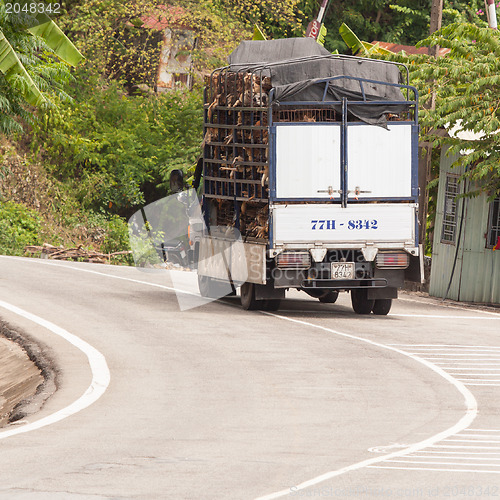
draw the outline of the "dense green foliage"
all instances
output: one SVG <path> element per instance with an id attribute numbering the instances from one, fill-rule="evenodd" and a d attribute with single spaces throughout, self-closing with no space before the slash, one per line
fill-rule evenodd
<path id="1" fill-rule="evenodd" d="M 9 202 L 0 202 L 0 254 L 5 255 L 23 255 L 25 245 L 40 244 L 41 218 L 37 212 L 20 204 Z"/>
<path id="2" fill-rule="evenodd" d="M 162 0 L 133 0 L 126 2 L 119 0 L 66 1 L 68 13 L 62 22 L 87 58 L 87 65 L 92 67 L 101 74 L 106 74 L 113 78 L 119 77 L 131 83 L 146 83 L 153 88 L 158 61 L 161 40 L 157 32 L 144 29 L 144 18 L 149 17 L 165 20 L 174 27 L 182 26 L 194 30 L 198 39 L 194 55 L 198 70 L 224 65 L 228 53 L 242 40 L 251 39 L 254 23 L 258 24 L 269 38 L 281 38 L 289 36 L 303 36 L 304 27 L 316 11 L 316 0 L 264 0 L 257 2 L 250 0 L 172 0 L 167 4 Z"/>
<path id="3" fill-rule="evenodd" d="M 72 185 L 77 197 L 85 208 L 128 216 L 137 207 L 166 195 L 169 171 L 174 168 L 190 169 L 197 157 L 202 138 L 202 109 L 200 92 L 168 92 L 156 96 L 130 95 L 123 91 L 118 83 L 103 84 L 98 78 L 86 79 L 86 84 L 75 91 L 75 100 L 70 103 L 62 103 L 56 108 L 45 111 L 33 128 L 33 144 L 43 155 L 55 176 Z"/>
<path id="4" fill-rule="evenodd" d="M 104 1 L 100 0 L 89 0 L 84 2 L 75 2 L 69 5 L 70 9 L 67 15 L 61 21 L 64 28 L 68 30 L 78 47 L 86 57 L 86 67 L 96 74 L 105 75 L 112 79 L 132 80 L 132 83 L 146 83 L 154 87 L 154 78 L 158 64 L 158 60 L 161 37 L 157 37 L 157 32 L 142 29 L 140 17 L 147 13 L 154 13 L 158 5 L 163 3 L 157 0 L 136 0 L 124 2 L 115 0 Z"/>
<path id="5" fill-rule="evenodd" d="M 253 24 L 257 24 L 264 32 L 268 38 L 283 38 L 297 36 L 303 36 L 304 32 L 304 28 L 310 20 L 314 18 L 318 9 L 318 2 L 315 0 L 262 0 L 258 2 L 251 0 L 219 0 L 218 4 L 222 8 L 223 16 L 228 19 L 236 18 L 251 31 Z M 211 2 L 205 1 L 206 6 Z"/>
<path id="6" fill-rule="evenodd" d="M 32 15 L 7 13 L 5 2 L 0 2 L 0 47 L 2 54 L 0 69 L 0 133 L 10 134 L 22 131 L 22 122 L 31 123 L 34 117 L 32 105 L 41 105 L 49 107 L 54 106 L 54 100 L 69 100 L 65 87 L 71 79 L 69 68 L 49 45 L 56 47 L 62 45 L 73 47 L 63 34 L 52 31 L 52 35 L 49 41 L 40 36 L 29 31 L 35 29 L 37 21 Z"/>
<path id="7" fill-rule="evenodd" d="M 500 37 L 499 32 L 472 24 L 462 23 L 449 25 L 422 41 L 419 45 L 437 45 L 447 48 L 451 51 L 446 57 L 432 58 L 425 56 L 395 57 L 398 61 L 406 62 L 411 70 L 412 83 L 418 87 L 421 99 L 421 122 L 428 135 L 421 138 L 435 141 L 435 145 L 450 146 L 450 154 L 463 154 L 460 162 L 468 167 L 465 176 L 472 181 L 469 194 L 474 195 L 483 191 L 494 197 L 500 194 L 500 117 Z M 435 130 L 439 128 L 450 130 L 455 129 L 473 132 L 482 136 L 471 142 L 455 137 L 436 137 Z M 436 105 L 434 110 L 425 109 L 425 105 L 435 93 Z"/>
<path id="8" fill-rule="evenodd" d="M 358 36 L 361 40 L 371 42 L 375 40 L 410 45 L 414 45 L 419 41 L 428 36 L 432 0 L 361 0 L 354 2 L 344 0 L 331 1 L 325 22 L 328 29 L 325 45 L 330 51 L 337 50 L 342 53 L 346 53 L 346 48 L 339 34 L 339 29 L 342 23 L 346 23 Z M 486 18 L 483 0 L 444 0 L 443 21 L 443 26 L 452 23 L 472 22 L 481 25 L 486 25 Z"/>
<path id="9" fill-rule="evenodd" d="M 203 74 L 225 63 L 227 55 L 241 40 L 251 38 L 255 22 L 269 38 L 301 36 L 318 11 L 321 0 L 171 0 L 166 10 L 164 0 L 63 0 L 65 14 L 56 20 L 87 58 L 73 75 L 41 38 L 28 32 L 14 19 L 4 16 L 0 5 L 0 27 L 48 103 L 36 112 L 27 103 L 23 93 L 26 83 L 21 76 L 8 82 L 0 73 L 0 132 L 11 134 L 29 123 L 29 133 L 19 137 L 19 144 L 29 144 L 27 163 L 41 164 L 47 176 L 40 217 L 19 205 L 1 205 L 0 230 L 6 235 L 0 244 L 0 251 L 19 254 L 27 243 L 82 244 L 110 252 L 128 248 L 126 218 L 142 206 L 168 194 L 168 174 L 174 167 L 189 172 L 196 160 L 202 139 L 202 103 L 200 85 Z M 437 43 L 452 50 L 449 57 L 436 60 L 425 57 L 402 58 L 410 65 L 413 83 L 418 86 L 422 100 L 436 92 L 437 106 L 435 113 L 422 112 L 421 121 L 426 131 L 447 124 L 461 123 L 464 129 L 487 132 L 485 136 L 469 148 L 474 151 L 466 157 L 474 189 L 485 189 L 491 195 L 499 189 L 500 148 L 495 133 L 499 125 L 496 95 L 500 95 L 498 57 L 500 53 L 498 34 L 486 29 L 483 0 L 444 0 L 443 32 L 425 40 L 426 44 Z M 338 31 L 343 21 L 363 40 L 378 40 L 412 45 L 428 36 L 431 0 L 377 0 L 352 2 L 332 0 L 325 22 L 328 29 L 325 47 L 345 54 L 348 50 Z M 146 30 L 143 23 L 147 14 L 166 19 L 174 25 L 194 29 L 198 40 L 194 53 L 196 85 L 193 91 L 152 94 L 144 86 L 139 94 L 136 85 L 146 83 L 152 90 L 155 86 L 160 46 L 159 32 Z M 452 138 L 439 139 L 459 152 L 465 144 Z"/>

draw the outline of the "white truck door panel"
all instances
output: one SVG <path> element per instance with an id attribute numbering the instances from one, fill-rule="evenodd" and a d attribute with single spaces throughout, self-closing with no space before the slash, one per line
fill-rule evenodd
<path id="1" fill-rule="evenodd" d="M 303 125 L 276 125 L 276 194 L 277 198 L 295 199 L 300 198 L 322 198 L 329 199 L 328 189 L 340 190 L 340 124 L 324 125 L 317 124 Z M 339 198 L 339 194 L 334 192 L 333 197 Z"/>
<path id="2" fill-rule="evenodd" d="M 379 126 L 367 125 L 356 125 L 348 126 L 347 133 L 348 153 L 347 157 L 348 169 L 348 181 L 349 199 L 355 196 L 359 199 L 368 198 L 407 198 L 411 196 L 412 125 L 393 125 L 389 124 L 387 130 Z M 357 189 L 370 192 L 357 194 L 353 193 Z"/>
<path id="3" fill-rule="evenodd" d="M 376 244 L 381 242 L 406 244 L 415 240 L 415 204 L 406 204 L 388 203 L 386 204 L 353 204 L 344 209 L 340 205 L 327 204 L 305 205 L 276 205 L 272 207 L 273 227 L 273 241 L 274 245 L 318 242 L 340 248 L 355 244 L 363 246 L 366 242 Z"/>

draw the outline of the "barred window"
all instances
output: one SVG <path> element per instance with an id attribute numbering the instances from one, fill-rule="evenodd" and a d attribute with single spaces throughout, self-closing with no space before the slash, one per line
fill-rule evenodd
<path id="1" fill-rule="evenodd" d="M 441 242 L 455 244 L 455 237 L 457 225 L 457 202 L 456 198 L 459 193 L 459 184 L 457 175 L 447 174 L 446 177 L 445 196 L 444 205 L 443 222 L 441 238 Z"/>
<path id="2" fill-rule="evenodd" d="M 488 222 L 488 227 L 486 244 L 486 248 L 493 248 L 497 243 L 500 236 L 500 197 L 491 202 L 490 206 Z"/>

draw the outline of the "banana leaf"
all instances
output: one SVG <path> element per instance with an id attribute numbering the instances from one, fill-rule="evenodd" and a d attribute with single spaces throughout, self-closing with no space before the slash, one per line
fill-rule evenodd
<path id="1" fill-rule="evenodd" d="M 379 46 L 379 44 L 374 44 L 367 42 L 361 41 L 347 25 L 344 23 L 339 27 L 339 32 L 347 46 L 352 50 L 353 54 L 361 53 L 361 55 L 379 54 L 380 55 L 388 55 L 392 54 L 392 52 Z"/>
<path id="2" fill-rule="evenodd" d="M 75 66 L 84 58 L 78 50 L 57 25 L 44 13 L 40 13 L 35 17 L 38 24 L 27 29 L 33 34 L 39 36 L 44 39 L 45 43 L 64 61 L 71 66 Z"/>
<path id="3" fill-rule="evenodd" d="M 257 25 L 254 25 L 254 31 L 252 40 L 267 40 L 264 34 Z"/>
<path id="4" fill-rule="evenodd" d="M 23 92 L 23 96 L 30 105 L 37 106 L 46 101 L 46 100 L 40 92 L 38 88 L 26 70 L 16 54 L 16 53 L 2 32 L 0 30 L 0 70 L 5 76 L 8 81 L 12 81 L 16 75 L 23 77 L 27 84 L 27 85 Z"/>

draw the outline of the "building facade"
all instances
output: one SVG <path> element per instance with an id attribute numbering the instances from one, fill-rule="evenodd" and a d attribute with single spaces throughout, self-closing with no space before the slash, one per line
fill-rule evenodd
<path id="1" fill-rule="evenodd" d="M 500 198 L 488 202 L 486 194 L 473 198 L 456 198 L 460 195 L 470 191 L 469 181 L 461 181 L 460 177 L 464 172 L 463 167 L 452 167 L 458 156 L 447 156 L 444 149 L 441 154 L 439 185 L 432 258 L 432 263 L 429 294 L 433 296 L 444 297 L 459 301 L 492 304 L 500 304 Z"/>

